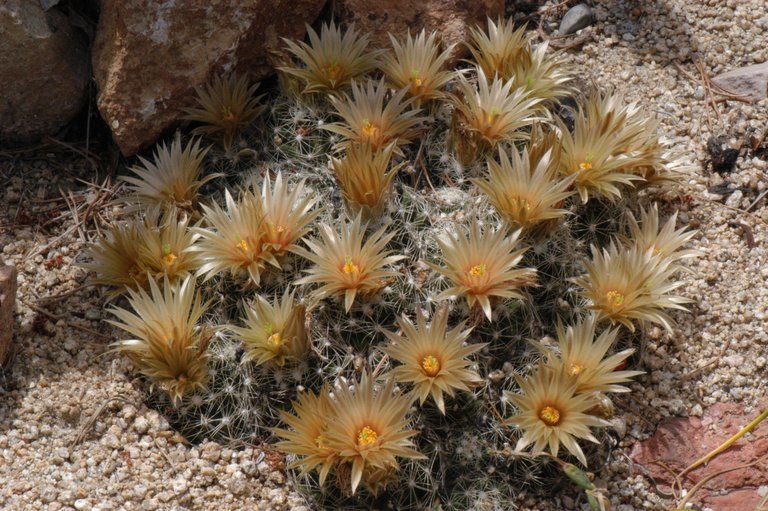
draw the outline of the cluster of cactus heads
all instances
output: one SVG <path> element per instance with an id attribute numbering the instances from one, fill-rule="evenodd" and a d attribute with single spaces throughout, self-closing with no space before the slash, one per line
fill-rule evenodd
<path id="1" fill-rule="evenodd" d="M 200 104 L 186 110 L 210 148 L 197 139 L 159 146 L 153 162 L 144 159 L 127 180 L 126 217 L 89 249 L 95 282 L 108 285 L 114 297 L 127 293 L 127 306 L 114 305 L 115 324 L 136 338 L 115 342 L 114 349 L 128 355 L 150 384 L 151 398 L 188 437 L 240 442 L 275 439 L 308 498 L 323 506 L 468 509 L 509 508 L 516 494 L 564 479 L 557 457 L 586 466 L 600 456 L 610 392 L 628 392 L 627 384 L 642 371 L 623 368 L 634 349 L 618 342 L 648 323 L 672 329 L 670 310 L 683 309 L 687 300 L 675 294 L 681 262 L 697 253 L 681 248 L 694 234 L 675 227 L 675 215 L 662 225 L 657 207 L 639 207 L 658 188 L 675 182 L 686 167 L 659 138 L 654 121 L 618 96 L 599 92 L 580 98 L 573 128 L 556 116 L 555 107 L 574 91 L 562 57 L 532 43 L 524 29 L 488 20 L 488 28 L 473 30 L 469 47 L 473 59 L 447 69 L 454 47 L 441 48 L 436 36 L 424 33 L 393 40 L 390 51 L 368 48 L 368 41 L 351 27 L 344 31 L 332 23 L 309 33 L 309 43 L 288 41 L 279 71 L 281 88 L 265 100 L 244 77 L 219 79 L 198 91 Z M 537 341 L 556 336 L 556 344 Z"/>

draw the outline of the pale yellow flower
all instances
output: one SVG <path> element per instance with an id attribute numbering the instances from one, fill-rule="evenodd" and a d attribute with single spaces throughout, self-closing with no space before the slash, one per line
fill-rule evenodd
<path id="1" fill-rule="evenodd" d="M 696 235 L 696 231 L 688 231 L 684 228 L 675 230 L 678 211 L 673 213 L 663 226 L 659 227 L 660 222 L 657 204 L 654 203 L 651 208 L 641 210 L 639 223 L 630 211 L 629 218 L 630 236 L 624 241 L 628 245 L 635 244 L 645 251 L 649 250 L 655 255 L 659 254 L 674 261 L 700 256 L 701 252 L 695 249 L 679 250 Z"/>
<path id="2" fill-rule="evenodd" d="M 516 87 L 526 90 L 530 95 L 544 100 L 550 103 L 573 92 L 573 88 L 570 84 L 572 68 L 560 52 L 549 52 L 549 42 L 543 42 L 534 47 L 528 46 L 522 56 L 514 62 L 511 76 Z"/>
<path id="3" fill-rule="evenodd" d="M 550 100 L 566 95 L 571 91 L 567 83 L 571 81 L 569 66 L 559 53 L 548 53 L 547 41 L 533 48 L 524 26 L 515 29 L 515 19 L 510 17 L 505 24 L 502 19 L 495 23 L 489 18 L 487 31 L 476 28 L 471 30 L 471 38 L 468 46 L 476 63 L 484 75 L 490 80 L 497 76 L 504 80 L 512 80 L 515 89 L 519 88 L 527 91 L 534 97 Z"/>
<path id="4" fill-rule="evenodd" d="M 246 308 L 245 327 L 228 327 L 242 343 L 245 349 L 244 361 L 255 360 L 257 365 L 271 362 L 280 367 L 291 361 L 295 363 L 303 361 L 311 348 L 305 325 L 306 317 L 306 309 L 304 305 L 295 303 L 293 291 L 286 289 L 281 299 L 276 298 L 272 304 L 261 296 L 257 296 L 251 305 Z"/>
<path id="5" fill-rule="evenodd" d="M 203 206 L 205 221 L 209 227 L 194 227 L 194 232 L 199 235 L 201 240 L 192 250 L 200 252 L 204 261 L 198 271 L 198 275 L 205 275 L 205 281 L 223 271 L 229 270 L 232 275 L 237 275 L 240 270 L 246 271 L 255 285 L 260 284 L 260 276 L 267 263 L 280 267 L 272 252 L 264 248 L 264 216 L 261 199 L 251 191 L 243 191 L 238 201 L 234 200 L 229 191 L 225 189 L 226 212 L 217 203 L 211 207 Z"/>
<path id="6" fill-rule="evenodd" d="M 470 369 L 472 362 L 467 357 L 483 348 L 485 344 L 464 344 L 471 333 L 471 328 L 463 331 L 465 324 L 459 324 L 448 332 L 447 327 L 448 312 L 444 306 L 435 315 L 428 326 L 424 317 L 417 313 L 416 326 L 404 314 L 398 323 L 402 333 L 388 331 L 384 332 L 392 343 L 381 350 L 400 364 L 393 371 L 393 376 L 397 382 L 414 384 L 414 393 L 423 405 L 428 396 L 432 397 L 441 412 L 445 415 L 444 394 L 454 395 L 455 390 L 469 391 L 471 386 L 483 381 L 479 375 Z"/>
<path id="7" fill-rule="evenodd" d="M 203 124 L 193 130 L 193 134 L 208 135 L 222 135 L 224 149 L 229 150 L 236 134 L 255 120 L 267 107 L 259 103 L 263 96 L 256 96 L 255 92 L 260 83 L 250 84 L 247 76 L 230 75 L 228 78 L 216 77 L 209 83 L 196 88 L 198 106 L 184 109 L 185 115 L 183 119 Z"/>
<path id="8" fill-rule="evenodd" d="M 319 283 L 323 285 L 315 291 L 319 298 L 336 295 L 344 296 L 345 310 L 349 311 L 357 294 L 369 294 L 377 291 L 383 287 L 389 279 L 396 277 L 400 273 L 387 267 L 405 257 L 392 254 L 385 247 L 396 233 L 385 234 L 385 227 L 369 235 L 364 242 L 366 226 L 361 224 L 361 216 L 358 215 L 353 222 L 343 221 L 338 232 L 322 222 L 319 227 L 321 240 L 304 240 L 311 251 L 297 250 L 299 254 L 313 262 L 314 266 L 308 270 L 309 274 L 296 282 L 298 284 Z"/>
<path id="9" fill-rule="evenodd" d="M 310 223 L 322 212 L 320 208 L 313 209 L 318 200 L 309 193 L 305 193 L 305 179 L 290 189 L 283 179 L 282 173 L 278 173 L 273 186 L 268 174 L 264 179 L 261 195 L 263 218 L 261 223 L 262 229 L 262 242 L 265 248 L 276 256 L 295 251 L 298 247 L 295 243 L 308 232 Z"/>
<path id="10" fill-rule="evenodd" d="M 209 148 L 200 148 L 200 139 L 192 140 L 182 149 L 181 137 L 178 133 L 170 147 L 163 143 L 158 146 L 152 162 L 140 157 L 141 166 L 131 168 L 137 176 L 122 176 L 122 179 L 130 184 L 129 189 L 130 195 L 123 200 L 130 205 L 130 210 L 140 210 L 145 211 L 157 206 L 167 209 L 173 208 L 195 214 L 199 199 L 198 194 L 200 187 L 210 180 L 216 178 L 219 174 L 202 175 L 204 158 Z"/>
<path id="11" fill-rule="evenodd" d="M 107 233 L 89 246 L 86 253 L 92 258 L 93 262 L 79 264 L 84 268 L 96 272 L 96 276 L 89 279 L 91 283 L 107 285 L 115 288 L 108 293 L 113 296 L 119 295 L 127 289 L 137 289 L 147 285 L 151 271 L 141 254 L 143 233 L 145 225 L 135 218 L 127 223 L 116 223 L 112 225 Z"/>
<path id="12" fill-rule="evenodd" d="M 436 32 L 426 36 L 426 30 L 422 30 L 414 39 L 409 32 L 402 43 L 390 34 L 393 52 L 383 55 L 381 68 L 391 87 L 395 89 L 406 89 L 409 96 L 416 99 L 415 106 L 419 106 L 427 102 L 444 97 L 443 87 L 456 75 L 453 71 L 444 69 L 453 51 L 453 44 L 440 53 Z"/>
<path id="13" fill-rule="evenodd" d="M 592 197 L 604 197 L 615 200 L 622 197 L 621 186 L 633 186 L 633 182 L 642 179 L 628 172 L 627 165 L 628 161 L 626 156 L 614 156 L 613 135 L 609 133 L 604 133 L 591 129 L 585 116 L 581 110 L 575 114 L 575 126 L 572 133 L 561 119 L 557 123 L 561 136 L 561 147 L 559 165 L 559 172 L 566 177 L 574 177 L 574 185 L 583 203 L 587 202 Z"/>
<path id="14" fill-rule="evenodd" d="M 403 163 L 389 166 L 395 150 L 395 145 L 391 144 L 384 148 L 374 152 L 369 144 L 353 144 L 347 149 L 345 159 L 331 158 L 331 165 L 348 207 L 352 214 L 360 213 L 367 218 L 375 217 L 383 209 L 390 194 L 393 180 Z"/>
<path id="15" fill-rule="evenodd" d="M 593 93 L 575 114 L 574 128 L 572 133 L 561 119 L 557 121 L 561 139 L 560 171 L 564 176 L 576 175 L 575 185 L 583 202 L 594 196 L 603 196 L 615 200 L 621 197 L 621 185 L 632 186 L 643 181 L 645 173 L 668 174 L 663 168 L 668 162 L 665 158 L 666 150 L 659 142 L 657 131 L 657 121 L 647 115 L 634 103 L 625 104 L 621 95 Z"/>
<path id="16" fill-rule="evenodd" d="M 406 89 L 395 92 L 385 103 L 388 90 L 382 78 L 379 82 L 368 80 L 365 86 L 352 82 L 352 96 L 344 94 L 342 98 L 329 97 L 342 120 L 338 122 L 322 126 L 323 128 L 343 136 L 342 141 L 337 144 L 337 148 L 347 148 L 353 144 L 369 144 L 374 151 L 382 149 L 391 143 L 399 147 L 408 143 L 415 138 L 418 132 L 416 128 L 425 118 L 419 116 L 420 110 L 411 106 L 415 98 L 405 99 Z"/>
<path id="17" fill-rule="evenodd" d="M 319 474 L 319 485 L 323 486 L 328 475 L 337 463 L 338 459 L 335 451 L 328 447 L 326 437 L 328 426 L 334 416 L 334 408 L 327 388 L 323 388 L 319 394 L 308 391 L 300 393 L 297 401 L 292 402 L 293 414 L 286 412 L 281 412 L 281 420 L 293 430 L 276 428 L 272 431 L 283 440 L 275 446 L 284 453 L 296 455 L 300 457 L 290 464 L 289 468 L 300 468 L 302 475 L 316 469 Z"/>
<path id="18" fill-rule="evenodd" d="M 559 355 L 551 357 L 551 364 L 556 367 L 561 367 L 564 372 L 576 380 L 577 384 L 577 393 L 590 392 L 626 392 L 629 390 L 620 384 L 631 381 L 632 377 L 640 375 L 643 371 L 624 371 L 618 369 L 635 350 L 630 348 L 604 358 L 618 336 L 619 329 L 604 330 L 598 337 L 596 333 L 597 320 L 595 315 L 589 315 L 586 319 L 566 328 L 562 325 L 558 325 L 557 331 Z"/>
<path id="19" fill-rule="evenodd" d="M 349 85 L 351 81 L 377 68 L 380 50 L 367 50 L 369 36 L 359 34 L 352 25 L 342 34 L 342 30 L 332 22 L 321 26 L 321 31 L 319 35 L 307 24 L 307 33 L 311 43 L 283 39 L 289 51 L 302 62 L 303 67 L 289 65 L 278 69 L 283 72 L 298 78 L 304 82 L 303 93 L 336 93 Z"/>
<path id="20" fill-rule="evenodd" d="M 556 179 L 557 169 L 552 163 L 552 150 L 545 152 L 539 160 L 533 161 L 526 148 L 521 155 L 513 149 L 511 162 L 504 150 L 499 149 L 500 163 L 492 159 L 487 160 L 489 173 L 486 179 L 476 179 L 472 180 L 489 198 L 494 207 L 514 226 L 529 231 L 544 223 L 559 219 L 567 214 L 567 210 L 563 208 L 565 201 L 573 192 L 569 190 L 575 178 Z"/>
<path id="21" fill-rule="evenodd" d="M 477 222 L 470 222 L 467 235 L 460 233 L 447 233 L 442 237 L 436 238 L 443 254 L 444 266 L 429 264 L 432 268 L 444 275 L 451 281 L 452 286 L 434 298 L 440 300 L 454 296 L 465 297 L 470 308 L 478 302 L 489 321 L 492 319 L 491 298 L 496 297 L 524 299 L 520 288 L 535 284 L 536 269 L 530 268 L 522 268 L 518 266 L 526 249 L 518 249 L 519 230 L 507 237 L 507 229 L 480 228 Z"/>
<path id="22" fill-rule="evenodd" d="M 203 262 L 199 253 L 190 250 L 194 245 L 197 238 L 189 226 L 190 216 L 182 214 L 180 219 L 175 211 L 170 211 L 161 216 L 160 212 L 156 209 L 148 213 L 143 226 L 140 230 L 139 251 L 141 259 L 148 270 L 156 279 L 166 277 L 173 283 L 179 279 L 195 272 Z"/>
<path id="23" fill-rule="evenodd" d="M 457 93 L 450 98 L 455 110 L 449 134 L 449 142 L 453 147 L 460 162 L 465 165 L 469 165 L 481 156 L 489 154 L 502 142 L 513 142 L 526 139 L 530 136 L 523 129 L 541 119 L 537 114 L 537 107 L 541 99 L 530 96 L 528 92 L 522 89 L 515 89 L 513 81 L 496 77 L 489 80 L 484 73 L 478 72 L 476 85 L 472 83 L 462 74 L 458 75 Z"/>
<path id="24" fill-rule="evenodd" d="M 515 22 L 513 18 L 509 18 L 505 23 L 500 18 L 497 23 L 488 17 L 487 24 L 487 30 L 483 30 L 479 27 L 471 29 L 468 47 L 481 72 L 490 79 L 497 75 L 506 80 L 514 77 L 517 62 L 524 57 L 530 46 L 525 25 L 515 29 Z"/>
<path id="25" fill-rule="evenodd" d="M 505 421 L 522 430 L 523 434 L 514 449 L 520 451 L 532 444 L 534 452 L 543 452 L 547 447 L 553 456 L 557 457 L 561 444 L 583 464 L 587 465 L 586 458 L 577 440 L 582 439 L 597 443 L 598 441 L 590 431 L 589 427 L 606 426 L 607 422 L 589 414 L 589 410 L 595 406 L 596 402 L 592 394 L 577 394 L 577 381 L 561 370 L 557 370 L 547 366 L 540 366 L 533 374 L 524 379 L 518 379 L 520 394 L 505 391 L 504 396 L 517 407 L 518 413 Z"/>
<path id="26" fill-rule="evenodd" d="M 189 276 L 179 285 L 173 285 L 165 279 L 162 291 L 154 280 L 149 281 L 151 295 L 142 290 L 129 290 L 129 302 L 135 313 L 116 307 L 110 310 L 120 321 L 108 321 L 136 337 L 114 343 L 114 350 L 124 353 L 130 357 L 141 373 L 165 390 L 174 402 L 179 402 L 184 395 L 205 385 L 208 379 L 207 362 L 208 356 L 207 347 L 212 334 L 208 328 L 198 324 L 208 305 L 201 303 L 200 294 L 195 292 L 195 277 Z"/>
<path id="27" fill-rule="evenodd" d="M 407 413 L 411 402 L 407 395 L 393 395 L 393 380 L 379 389 L 375 390 L 373 378 L 367 373 L 363 373 L 361 380 L 354 385 L 354 391 L 350 386 L 344 385 L 334 390 L 333 411 L 323 438 L 328 448 L 335 452 L 340 463 L 351 465 L 351 489 L 354 494 L 361 481 L 365 471 L 394 470 L 398 468 L 398 458 L 425 459 L 423 455 L 417 451 L 411 439 L 418 432 L 410 428 Z"/>
<path id="28" fill-rule="evenodd" d="M 634 320 L 658 323 L 671 332 L 673 321 L 664 309 L 688 310 L 682 305 L 692 300 L 671 294 L 685 283 L 671 279 L 680 268 L 669 260 L 637 246 L 625 247 L 612 242 L 608 248 L 599 249 L 592 246 L 592 259 L 585 262 L 586 271 L 584 275 L 574 278 L 573 282 L 581 288 L 580 293 L 587 301 L 588 307 L 596 312 L 598 320 L 606 319 L 625 326 L 631 331 L 635 331 Z"/>

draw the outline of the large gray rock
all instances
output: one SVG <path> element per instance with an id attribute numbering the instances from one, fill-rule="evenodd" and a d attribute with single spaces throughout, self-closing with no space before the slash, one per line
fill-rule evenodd
<path id="1" fill-rule="evenodd" d="M 746 96 L 758 101 L 768 97 L 768 62 L 739 68 L 719 75 L 711 80 L 712 82 L 724 89 L 735 94 Z"/>
<path id="2" fill-rule="evenodd" d="M 160 0 L 102 0 L 100 17 L 92 54 L 94 74 L 98 89 L 98 107 L 123 154 L 130 155 L 152 143 L 183 114 L 181 109 L 194 103 L 194 88 L 204 83 L 214 75 L 234 71 L 259 81 L 273 71 L 268 63 L 269 50 L 284 46 L 281 37 L 303 39 L 306 23 L 313 22 L 326 0 L 187 0 L 175 2 Z"/>
<path id="3" fill-rule="evenodd" d="M 0 266 L 0 366 L 4 365 L 11 348 L 11 344 L 13 335 L 14 313 L 15 302 L 17 287 L 17 274 L 15 266 Z"/>
<path id="4" fill-rule="evenodd" d="M 45 13 L 38 2 L 27 0 L 0 0 L 0 141 L 27 142 L 48 134 L 54 134 L 77 114 L 82 107 L 89 78 L 88 54 L 85 39 L 71 26 L 67 17 L 55 8 Z"/>
<path id="5" fill-rule="evenodd" d="M 594 22 L 594 15 L 592 10 L 587 4 L 578 4 L 569 9 L 562 18 L 560 23 L 558 32 L 562 35 L 566 35 L 574 33 L 577 31 L 590 25 Z"/>
<path id="6" fill-rule="evenodd" d="M 478 26 L 485 29 L 489 17 L 495 21 L 504 14 L 504 0 L 341 0 L 337 0 L 336 5 L 343 22 L 347 24 L 354 22 L 357 28 L 370 36 L 373 47 L 387 48 L 391 45 L 388 33 L 401 37 L 409 31 L 414 35 L 424 28 L 429 32 L 434 31 L 439 33 L 444 44 L 456 44 L 455 57 L 465 52 L 464 44 L 469 38 L 469 29 Z"/>

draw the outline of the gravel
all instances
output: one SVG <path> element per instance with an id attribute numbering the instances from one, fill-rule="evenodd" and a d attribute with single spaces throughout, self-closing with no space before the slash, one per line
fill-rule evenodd
<path id="1" fill-rule="evenodd" d="M 20 351 L 11 370 L 0 382 L 0 508 L 12 510 L 65 509 L 115 510 L 212 509 L 306 509 L 284 476 L 281 459 L 252 446 L 236 449 L 210 442 L 188 446 L 159 413 L 143 405 L 143 390 L 129 361 L 108 352 L 107 345 L 117 334 L 102 321 L 104 299 L 98 290 L 82 286 L 87 273 L 73 264 L 83 245 L 70 217 L 43 228 L 39 226 L 67 209 L 57 189 L 71 190 L 85 202 L 93 198 L 75 178 L 95 179 L 85 160 L 67 164 L 56 152 L 0 160 L 0 258 L 19 269 L 16 343 Z M 596 24 L 567 39 L 556 39 L 559 45 L 578 39 L 586 41 L 566 53 L 581 80 L 621 91 L 659 116 L 663 133 L 694 160 L 697 168 L 681 191 L 661 198 L 681 210 L 680 221 L 699 231 L 691 244 L 705 255 L 690 262 L 682 292 L 695 300 L 691 314 L 677 314 L 678 328 L 670 335 L 659 329 L 650 329 L 641 354 L 647 374 L 632 386 L 632 394 L 616 398 L 616 419 L 623 449 L 648 437 L 666 416 L 701 415 L 715 402 L 740 402 L 748 411 L 766 392 L 765 373 L 768 333 L 761 327 L 768 316 L 766 200 L 745 211 L 766 187 L 766 159 L 758 154 L 740 157 L 733 172 L 722 175 L 706 171 L 708 138 L 723 135 L 734 147 L 768 127 L 768 99 L 752 105 L 730 101 L 717 104 L 717 114 L 710 105 L 693 59 L 700 59 L 709 76 L 768 60 L 768 34 L 763 27 L 764 0 L 657 1 L 653 2 L 593 2 Z M 670 506 L 622 456 L 617 454 L 596 480 L 620 511 L 639 509 L 662 510 Z M 566 495 L 542 503 L 531 497 L 519 508 L 540 510 L 575 509 L 579 502 Z M 547 34 L 558 28 L 562 11 L 551 10 L 542 27 Z M 737 192 L 710 195 L 706 190 L 727 183 Z M 75 290 L 71 295 L 48 303 L 43 300 Z"/>

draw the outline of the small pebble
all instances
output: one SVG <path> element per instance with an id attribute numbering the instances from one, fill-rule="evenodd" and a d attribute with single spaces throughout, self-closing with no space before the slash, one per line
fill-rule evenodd
<path id="1" fill-rule="evenodd" d="M 569 9 L 563 17 L 560 23 L 558 31 L 561 34 L 566 35 L 574 33 L 577 31 L 590 25 L 594 22 L 594 15 L 592 10 L 587 4 L 577 4 Z"/>

